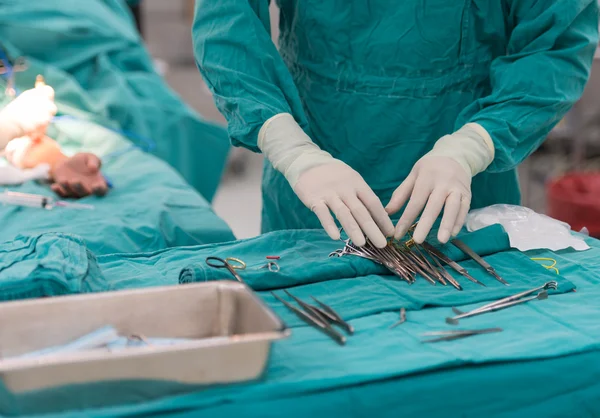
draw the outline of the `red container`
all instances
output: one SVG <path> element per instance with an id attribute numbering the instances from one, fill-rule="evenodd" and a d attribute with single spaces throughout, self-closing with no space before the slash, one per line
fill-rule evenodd
<path id="1" fill-rule="evenodd" d="M 590 236 L 600 238 L 600 173 L 571 173 L 553 180 L 546 186 L 547 194 L 547 214 L 554 218 L 565 222 L 569 224 L 573 230 L 578 231 L 585 227 L 589 230 Z"/>

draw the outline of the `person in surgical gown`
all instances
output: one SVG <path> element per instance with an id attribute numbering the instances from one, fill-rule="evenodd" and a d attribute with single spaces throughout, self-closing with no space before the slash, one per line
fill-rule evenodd
<path id="1" fill-rule="evenodd" d="M 515 168 L 542 143 L 546 136 L 581 95 L 589 75 L 598 36 L 598 0 L 401 0 L 279 0 L 280 14 L 279 52 L 270 39 L 269 0 L 197 0 L 193 37 L 197 63 L 222 113 L 226 115 L 231 143 L 265 153 L 266 159 L 263 182 L 263 231 L 323 226 L 333 240 L 340 237 L 332 213 L 355 244 L 365 244 L 365 236 L 380 248 L 386 244 L 385 236 L 403 236 L 420 214 L 414 237 L 417 242 L 423 241 L 438 217 L 443 214 L 437 238 L 444 243 L 461 229 L 468 210 L 498 203 L 519 204 L 520 196 Z M 389 215 L 401 214 L 395 230 Z"/>

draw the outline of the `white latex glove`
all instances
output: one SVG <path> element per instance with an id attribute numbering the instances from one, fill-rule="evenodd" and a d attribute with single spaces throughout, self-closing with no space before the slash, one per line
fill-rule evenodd
<path id="1" fill-rule="evenodd" d="M 382 248 L 387 245 L 386 236 L 393 235 L 394 227 L 381 202 L 359 173 L 341 161 L 336 159 L 313 143 L 290 114 L 280 114 L 271 118 L 264 124 L 259 133 L 258 146 L 277 170 L 282 172 L 301 201 L 316 214 L 325 230 L 332 239 L 336 240 L 340 238 L 340 233 L 330 212 L 333 212 L 351 240 L 360 247 L 366 243 L 365 234 L 376 247 Z"/>
<path id="2" fill-rule="evenodd" d="M 389 214 L 395 213 L 410 199 L 396 227 L 395 238 L 403 237 L 421 213 L 418 224 L 413 234 L 414 241 L 421 244 L 426 238 L 431 228 L 443 209 L 443 215 L 438 234 L 438 241 L 445 244 L 451 236 L 456 236 L 464 224 L 471 203 L 471 178 L 488 167 L 494 159 L 494 147 L 490 136 L 481 125 L 471 123 L 466 125 L 454 134 L 445 136 L 438 140 L 430 152 L 417 161 L 409 175 L 395 191 L 386 209 Z"/>
<path id="3" fill-rule="evenodd" d="M 8 142 L 15 138 L 38 133 L 43 134 L 53 117 L 57 113 L 57 108 L 54 102 L 54 90 L 49 86 L 45 85 L 25 91 L 4 107 L 0 112 L 0 149 L 4 148 Z"/>
<path id="4" fill-rule="evenodd" d="M 15 185 L 24 183 L 31 180 L 48 180 L 50 168 L 48 164 L 42 164 L 30 170 L 22 170 L 16 167 L 9 165 L 0 167 L 0 185 Z"/>

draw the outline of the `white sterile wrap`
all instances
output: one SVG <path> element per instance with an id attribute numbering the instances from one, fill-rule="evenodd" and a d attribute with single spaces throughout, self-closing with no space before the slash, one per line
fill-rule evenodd
<path id="1" fill-rule="evenodd" d="M 27 153 L 33 144 L 33 140 L 29 136 L 24 136 L 19 138 L 15 138 L 6 145 L 5 153 L 5 157 L 12 165 L 16 167 L 23 168 L 23 161 Z"/>
<path id="2" fill-rule="evenodd" d="M 453 134 L 444 136 L 437 141 L 432 150 L 426 155 L 431 156 L 448 157 L 457 161 L 472 176 L 484 171 L 493 161 L 495 153 L 493 142 L 489 134 L 481 125 L 474 123 L 470 123 L 465 125 Z"/>
<path id="3" fill-rule="evenodd" d="M 282 113 L 272 117 L 264 123 L 259 132 L 258 139 L 258 147 L 275 168 L 283 174 L 293 188 L 297 182 L 300 175 L 310 168 L 335 161 L 330 154 L 320 149 L 308 136 L 289 113 Z"/>
<path id="4" fill-rule="evenodd" d="M 47 164 L 41 164 L 32 169 L 26 170 L 22 170 L 16 167 L 10 165 L 0 166 L 0 185 L 4 186 L 9 185 L 17 185 L 33 180 L 45 180 L 49 179 L 50 166 Z"/>
<path id="5" fill-rule="evenodd" d="M 500 224 L 508 235 L 511 247 L 524 251 L 539 249 L 547 249 L 554 251 L 565 249 L 570 247 L 578 251 L 586 250 L 590 248 L 582 238 L 571 233 L 570 226 L 565 223 L 535 212 L 531 209 L 515 205 L 498 204 L 471 211 L 466 220 L 467 229 L 471 232 L 495 224 Z"/>

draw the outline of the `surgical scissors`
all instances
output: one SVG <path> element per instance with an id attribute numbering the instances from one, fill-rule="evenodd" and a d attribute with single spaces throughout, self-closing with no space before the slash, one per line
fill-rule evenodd
<path id="1" fill-rule="evenodd" d="M 236 280 L 242 283 L 245 283 L 241 276 L 236 272 L 236 268 L 242 270 L 246 268 L 246 263 L 239 259 L 232 257 L 228 257 L 224 259 L 219 257 L 210 256 L 205 259 L 206 264 L 211 267 L 219 269 L 226 268 L 233 276 Z M 236 263 L 238 264 L 232 264 L 232 262 Z"/>

